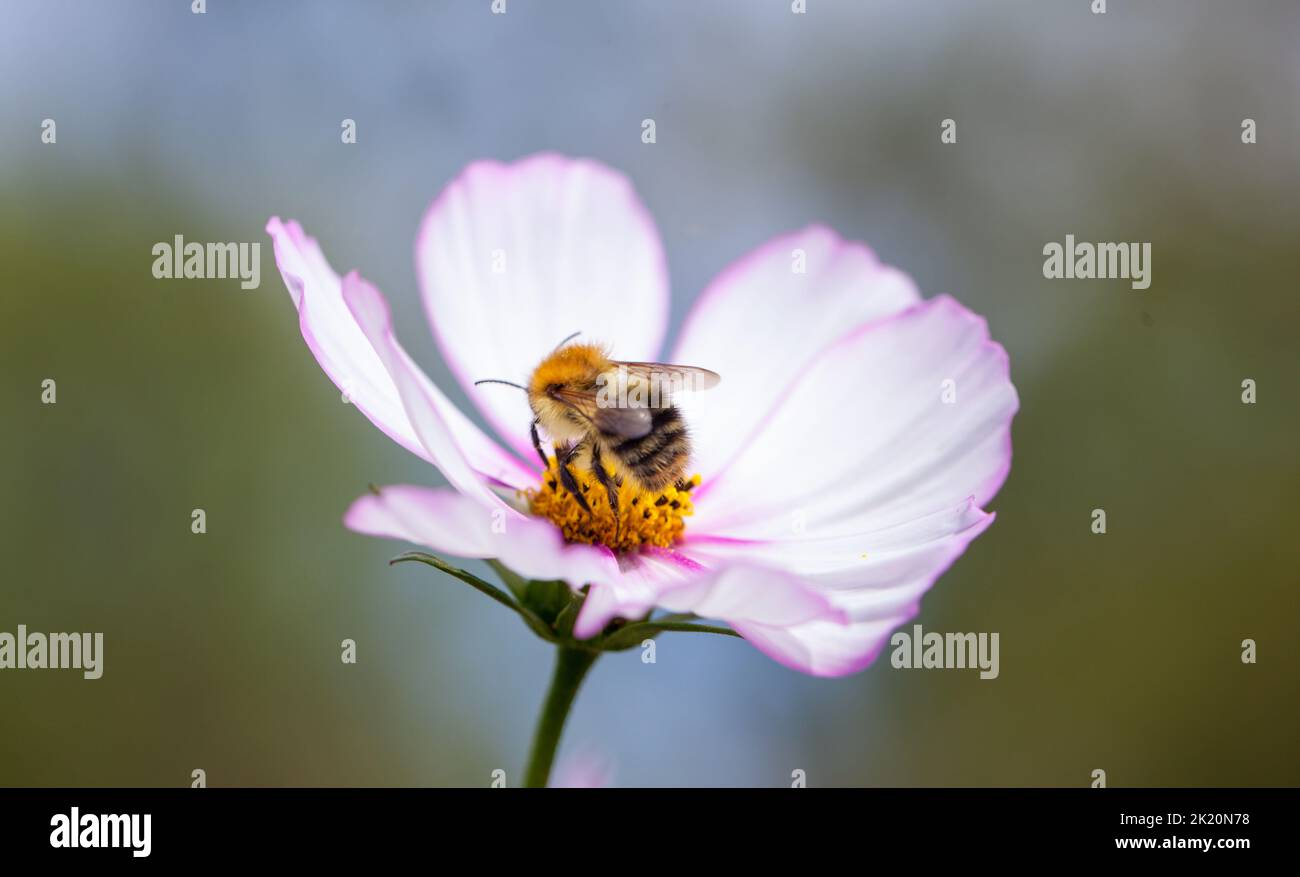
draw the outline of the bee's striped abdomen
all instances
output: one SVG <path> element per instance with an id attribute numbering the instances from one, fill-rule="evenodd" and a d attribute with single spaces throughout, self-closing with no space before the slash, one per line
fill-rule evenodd
<path id="1" fill-rule="evenodd" d="M 677 408 L 670 405 L 655 410 L 652 416 L 650 432 L 640 438 L 607 440 L 610 453 L 626 471 L 650 490 L 657 491 L 678 480 L 684 475 L 690 455 L 690 445 L 686 426 Z"/>

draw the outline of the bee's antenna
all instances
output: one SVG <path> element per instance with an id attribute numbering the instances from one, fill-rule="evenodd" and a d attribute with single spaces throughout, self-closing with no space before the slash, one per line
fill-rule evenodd
<path id="1" fill-rule="evenodd" d="M 519 384 L 504 380 L 494 379 L 482 379 L 484 380 L 475 381 L 474 384 L 476 386 L 487 383 L 503 384 L 523 390 L 527 393 L 527 388 Z"/>
<path id="2" fill-rule="evenodd" d="M 582 334 L 581 330 L 572 333 L 556 345 L 552 352 L 561 348 L 570 341 Z"/>

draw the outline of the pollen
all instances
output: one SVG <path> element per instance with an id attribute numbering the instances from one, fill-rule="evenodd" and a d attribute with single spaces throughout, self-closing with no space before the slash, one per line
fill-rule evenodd
<path id="1" fill-rule="evenodd" d="M 584 510 L 561 482 L 552 458 L 538 488 L 522 491 L 532 514 L 549 519 L 561 530 L 567 542 L 604 545 L 617 553 L 634 551 L 642 546 L 671 547 L 685 531 L 685 518 L 693 514 L 691 491 L 701 483 L 698 473 L 680 486 L 670 486 L 659 492 L 646 491 L 626 480 L 618 488 L 618 516 L 612 512 L 607 491 L 591 471 L 570 467 L 591 511 Z"/>

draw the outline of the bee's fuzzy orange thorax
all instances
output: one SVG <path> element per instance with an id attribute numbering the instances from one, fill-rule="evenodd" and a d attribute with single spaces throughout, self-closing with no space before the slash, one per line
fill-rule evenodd
<path id="1" fill-rule="evenodd" d="M 538 395 L 545 394 L 547 388 L 556 385 L 582 386 L 594 382 L 597 376 L 613 367 L 606 350 L 602 345 L 582 343 L 566 345 L 547 356 L 535 369 L 529 382 L 529 393 Z"/>

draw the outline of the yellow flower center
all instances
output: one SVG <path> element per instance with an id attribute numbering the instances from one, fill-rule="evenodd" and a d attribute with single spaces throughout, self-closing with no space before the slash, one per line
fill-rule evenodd
<path id="1" fill-rule="evenodd" d="M 612 512 L 606 490 L 591 472 L 570 467 L 591 510 L 585 511 L 560 481 L 553 458 L 538 487 L 523 491 L 531 513 L 549 519 L 560 529 L 568 542 L 605 545 L 615 552 L 632 551 L 644 545 L 668 548 L 681 537 L 685 528 L 684 518 L 694 513 L 690 493 L 702 480 L 697 473 L 680 488 L 672 485 L 659 492 L 644 491 L 627 480 L 617 488 L 619 511 L 617 517 Z"/>

